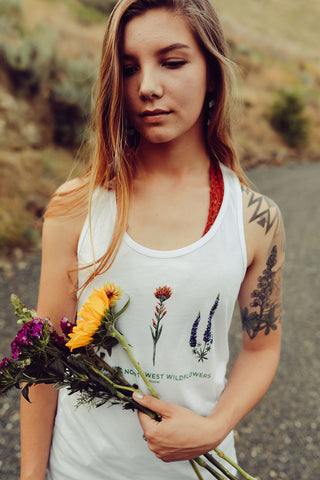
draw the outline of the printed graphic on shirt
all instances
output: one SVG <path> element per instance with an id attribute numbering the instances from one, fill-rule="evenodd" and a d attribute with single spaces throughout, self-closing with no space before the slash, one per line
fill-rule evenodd
<path id="1" fill-rule="evenodd" d="M 198 341 L 198 329 L 201 319 L 201 315 L 200 310 L 192 326 L 190 337 L 189 344 L 192 349 L 193 354 L 198 358 L 198 362 L 202 362 L 208 359 L 208 353 L 210 352 L 213 341 L 212 324 L 212 320 L 215 312 L 218 306 L 220 298 L 220 293 L 218 293 L 215 301 L 210 311 L 206 328 L 201 342 Z"/>
<path id="2" fill-rule="evenodd" d="M 162 321 L 167 312 L 164 302 L 168 300 L 172 296 L 172 291 L 170 287 L 164 286 L 162 287 L 158 287 L 154 293 L 154 295 L 158 300 L 154 313 L 155 317 L 152 321 L 152 326 L 150 326 L 150 329 L 153 341 L 153 364 L 155 367 L 156 356 L 156 352 L 157 344 L 161 335 L 163 327 Z"/>
<path id="3" fill-rule="evenodd" d="M 198 371 L 194 370 L 178 372 L 174 371 L 170 372 L 150 372 L 146 371 L 144 372 L 146 376 L 151 383 L 160 383 L 161 381 L 180 382 L 196 378 L 204 379 L 208 380 L 212 378 L 212 373 Z M 129 368 L 113 367 L 114 368 L 119 368 L 122 374 L 128 377 L 132 377 L 133 380 L 130 380 L 131 382 L 140 378 L 140 374 L 133 368 Z"/>

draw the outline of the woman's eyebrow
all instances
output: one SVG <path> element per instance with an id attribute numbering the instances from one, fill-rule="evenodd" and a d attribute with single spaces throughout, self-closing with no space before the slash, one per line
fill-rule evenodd
<path id="1" fill-rule="evenodd" d="M 190 46 L 189 46 L 185 44 L 179 43 L 175 43 L 171 45 L 170 45 L 159 50 L 158 52 L 160 55 L 168 53 L 172 51 L 172 50 L 181 49 L 190 49 Z"/>
<path id="2" fill-rule="evenodd" d="M 176 43 L 172 44 L 162 48 L 159 50 L 157 52 L 158 55 L 163 55 L 168 53 L 174 50 L 185 49 L 190 49 L 191 47 L 185 44 L 179 43 Z M 124 53 L 122 57 L 124 61 L 125 60 L 130 60 L 135 59 L 135 55 L 129 54 Z"/>

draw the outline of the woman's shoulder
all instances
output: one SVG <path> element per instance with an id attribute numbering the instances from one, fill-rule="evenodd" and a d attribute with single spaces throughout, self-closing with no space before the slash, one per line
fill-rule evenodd
<path id="1" fill-rule="evenodd" d="M 68 181 L 62 184 L 53 195 L 50 201 L 44 216 L 43 237 L 44 242 L 52 242 L 58 245 L 62 242 L 64 248 L 71 248 L 74 252 L 86 217 L 88 208 L 88 182 L 84 179 L 79 177 Z"/>
<path id="2" fill-rule="evenodd" d="M 271 244 L 277 243 L 280 248 L 284 248 L 285 235 L 282 217 L 280 209 L 276 202 L 267 196 L 256 191 L 246 186 L 242 186 L 243 212 L 248 255 L 249 259 L 255 256 L 269 251 Z"/>
<path id="3" fill-rule="evenodd" d="M 88 187 L 88 180 L 84 177 L 76 177 L 65 182 L 58 187 L 54 194 L 54 196 L 63 196 L 77 192 Z"/>
<path id="4" fill-rule="evenodd" d="M 78 177 L 65 182 L 59 186 L 52 196 L 49 203 L 45 214 L 45 218 L 54 217 L 69 217 L 69 219 L 83 214 L 87 211 L 88 206 L 89 190 L 88 180 L 84 177 Z"/>
<path id="5" fill-rule="evenodd" d="M 253 222 L 261 227 L 265 234 L 268 234 L 272 230 L 276 229 L 281 222 L 281 213 L 279 207 L 274 200 L 265 195 L 255 191 L 247 186 L 241 185 L 243 202 L 245 218 L 249 223 Z"/>

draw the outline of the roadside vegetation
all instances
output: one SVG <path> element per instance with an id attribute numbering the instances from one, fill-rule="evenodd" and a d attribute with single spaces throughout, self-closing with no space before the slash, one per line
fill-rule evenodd
<path id="1" fill-rule="evenodd" d="M 81 141 L 86 135 L 90 112 L 92 86 L 96 77 L 102 39 L 107 16 L 116 0 L 0 0 L 0 250 L 0 254 L 7 254 L 15 248 L 37 248 L 39 244 L 42 214 L 50 196 L 58 185 L 68 177 Z M 280 164 L 290 158 L 303 160 L 319 158 L 320 141 L 318 133 L 320 126 L 320 72 L 318 50 L 311 46 L 319 44 L 318 28 L 311 32 L 313 19 L 320 12 L 319 3 L 311 1 L 308 12 L 301 11 L 299 0 L 284 1 L 280 4 L 274 0 L 268 2 L 215 0 L 215 5 L 224 25 L 232 56 L 239 67 L 238 93 L 240 112 L 236 130 L 241 158 L 246 168 L 269 162 Z M 294 30 L 298 21 L 301 40 L 291 38 L 292 33 L 287 24 L 289 19 Z M 301 22 L 302 14 L 308 15 L 307 22 Z M 279 24 L 278 16 L 288 21 Z M 275 13 L 279 8 L 283 9 L 282 15 Z M 263 6 L 264 22 L 260 20 Z"/>

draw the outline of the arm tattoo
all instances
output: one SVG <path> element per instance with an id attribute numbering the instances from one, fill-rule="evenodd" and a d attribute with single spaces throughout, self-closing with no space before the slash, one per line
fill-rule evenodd
<path id="1" fill-rule="evenodd" d="M 279 211 L 274 202 L 267 197 L 257 194 L 251 190 L 246 187 L 242 186 L 242 190 L 249 196 L 248 207 L 254 207 L 254 210 L 249 221 L 249 223 L 256 221 L 261 227 L 265 229 L 265 235 L 267 235 L 270 230 L 274 225 L 277 227 L 280 221 L 280 216 Z"/>
<path id="2" fill-rule="evenodd" d="M 277 323 L 278 318 L 275 313 L 277 306 L 271 298 L 274 289 L 275 277 L 277 272 L 273 270 L 277 262 L 277 246 L 274 245 L 266 263 L 266 267 L 263 271 L 263 273 L 258 279 L 257 288 L 250 294 L 253 299 L 249 306 L 258 309 L 250 314 L 247 307 L 241 310 L 242 329 L 245 330 L 251 339 L 255 338 L 260 331 L 264 331 L 265 336 L 269 334 L 271 330 L 276 330 L 277 328 L 276 321 Z"/>

